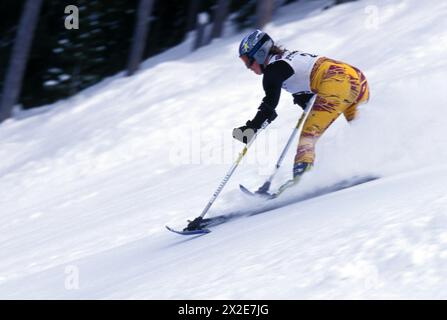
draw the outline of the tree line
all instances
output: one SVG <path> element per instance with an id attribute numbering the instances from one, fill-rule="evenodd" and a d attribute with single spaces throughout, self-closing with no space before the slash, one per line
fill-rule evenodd
<path id="1" fill-rule="evenodd" d="M 294 0 L 171 0 L 167 1 L 155 0 L 1 0 L 0 7 L 3 18 L 0 22 L 0 122 L 10 116 L 12 106 L 19 104 L 25 109 L 45 105 L 70 96 L 120 71 L 126 70 L 127 75 L 131 75 L 137 70 L 141 61 L 176 45 L 185 39 L 186 34 L 200 26 L 197 18 L 199 13 L 208 13 L 212 27 L 207 39 L 201 41 L 201 46 L 222 35 L 224 23 L 231 17 L 239 29 L 261 27 L 270 21 L 274 10 L 281 5 L 288 4 Z M 78 22 L 78 28 L 67 28 L 67 19 L 76 19 L 76 12 L 79 19 L 70 23 Z M 65 10 L 70 6 L 74 6 L 78 12 Z"/>

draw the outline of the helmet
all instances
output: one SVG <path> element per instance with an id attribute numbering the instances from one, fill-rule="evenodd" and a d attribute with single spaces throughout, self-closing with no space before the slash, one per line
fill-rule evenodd
<path id="1" fill-rule="evenodd" d="M 273 41 L 268 34 L 260 30 L 256 30 L 245 37 L 241 42 L 239 48 L 239 57 L 246 56 L 248 57 L 250 64 L 251 64 L 255 61 L 261 65 L 263 65 L 268 55 L 270 50 L 273 45 Z"/>

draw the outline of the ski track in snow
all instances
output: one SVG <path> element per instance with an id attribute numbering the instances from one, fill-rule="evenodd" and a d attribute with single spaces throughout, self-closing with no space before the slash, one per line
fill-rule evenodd
<path id="1" fill-rule="evenodd" d="M 371 100 L 362 110 L 359 118 L 349 127 L 343 119 L 335 122 L 318 143 L 315 169 L 306 175 L 299 187 L 286 192 L 278 201 L 286 202 L 308 192 L 354 176 L 377 175 L 380 179 L 347 189 L 285 206 L 259 215 L 241 218 L 216 227 L 210 234 L 196 237 L 179 236 L 164 230 L 164 224 L 179 228 L 199 214 L 241 148 L 231 137 L 231 130 L 253 116 L 263 96 L 260 78 L 247 71 L 237 58 L 237 47 L 243 34 L 228 35 L 189 55 L 190 40 L 144 63 L 144 69 L 129 79 L 117 75 L 73 97 L 38 110 L 22 112 L 0 125 L 0 205 L 0 298 L 195 299 L 250 299 L 447 298 L 447 165 L 447 126 L 442 85 L 447 63 L 444 56 L 447 48 L 447 3 L 433 0 L 422 3 L 415 0 L 371 1 L 350 2 L 322 11 L 327 1 L 299 2 L 280 9 L 275 20 L 265 29 L 280 44 L 348 62 L 362 69 L 371 83 Z M 210 211 L 209 216 L 262 207 L 264 202 L 244 197 L 238 189 L 239 182 L 255 190 L 270 173 L 278 155 L 299 116 L 299 111 L 288 94 L 284 91 L 277 109 L 279 116 L 258 139 Z M 289 177 L 294 154 L 292 147 L 272 188 Z"/>

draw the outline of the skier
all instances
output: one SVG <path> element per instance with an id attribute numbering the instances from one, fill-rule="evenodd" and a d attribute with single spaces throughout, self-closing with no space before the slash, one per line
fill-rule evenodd
<path id="1" fill-rule="evenodd" d="M 367 80 L 361 71 L 356 68 L 345 63 L 320 56 L 299 51 L 290 51 L 275 44 L 268 34 L 260 30 L 256 30 L 245 37 L 241 42 L 239 48 L 239 56 L 247 67 L 258 75 L 263 75 L 263 86 L 265 95 L 254 118 L 242 126 L 233 130 L 233 138 L 247 144 L 265 121 L 272 122 L 277 116 L 275 109 L 280 99 L 281 87 L 293 95 L 294 102 L 304 109 L 315 94 L 315 100 L 304 123 L 299 140 L 293 166 L 293 183 L 297 183 L 303 174 L 312 168 L 315 158 L 315 144 L 328 127 L 343 113 L 348 122 L 356 118 L 359 105 L 368 101 L 369 97 L 369 90 Z"/>

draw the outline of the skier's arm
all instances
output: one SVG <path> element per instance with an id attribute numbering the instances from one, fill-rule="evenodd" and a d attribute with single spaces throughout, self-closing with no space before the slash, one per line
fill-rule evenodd
<path id="1" fill-rule="evenodd" d="M 253 119 L 246 124 L 255 130 L 261 127 L 265 120 L 273 121 L 277 115 L 275 109 L 279 101 L 283 82 L 293 75 L 294 72 L 292 68 L 287 62 L 280 60 L 267 66 L 264 72 L 263 83 L 263 87 L 265 92 L 265 96 L 262 101 L 257 113 Z"/>
<path id="2" fill-rule="evenodd" d="M 279 101 L 282 85 L 282 83 L 294 73 L 292 68 L 286 61 L 277 61 L 267 66 L 264 72 L 263 85 L 265 93 L 266 94 L 262 101 L 257 113 L 253 119 L 246 122 L 246 125 L 233 130 L 233 137 L 238 140 L 242 141 L 244 143 L 248 143 L 253 137 L 257 130 L 261 128 L 262 124 L 267 120 L 271 123 L 277 116 L 275 109 Z"/>

